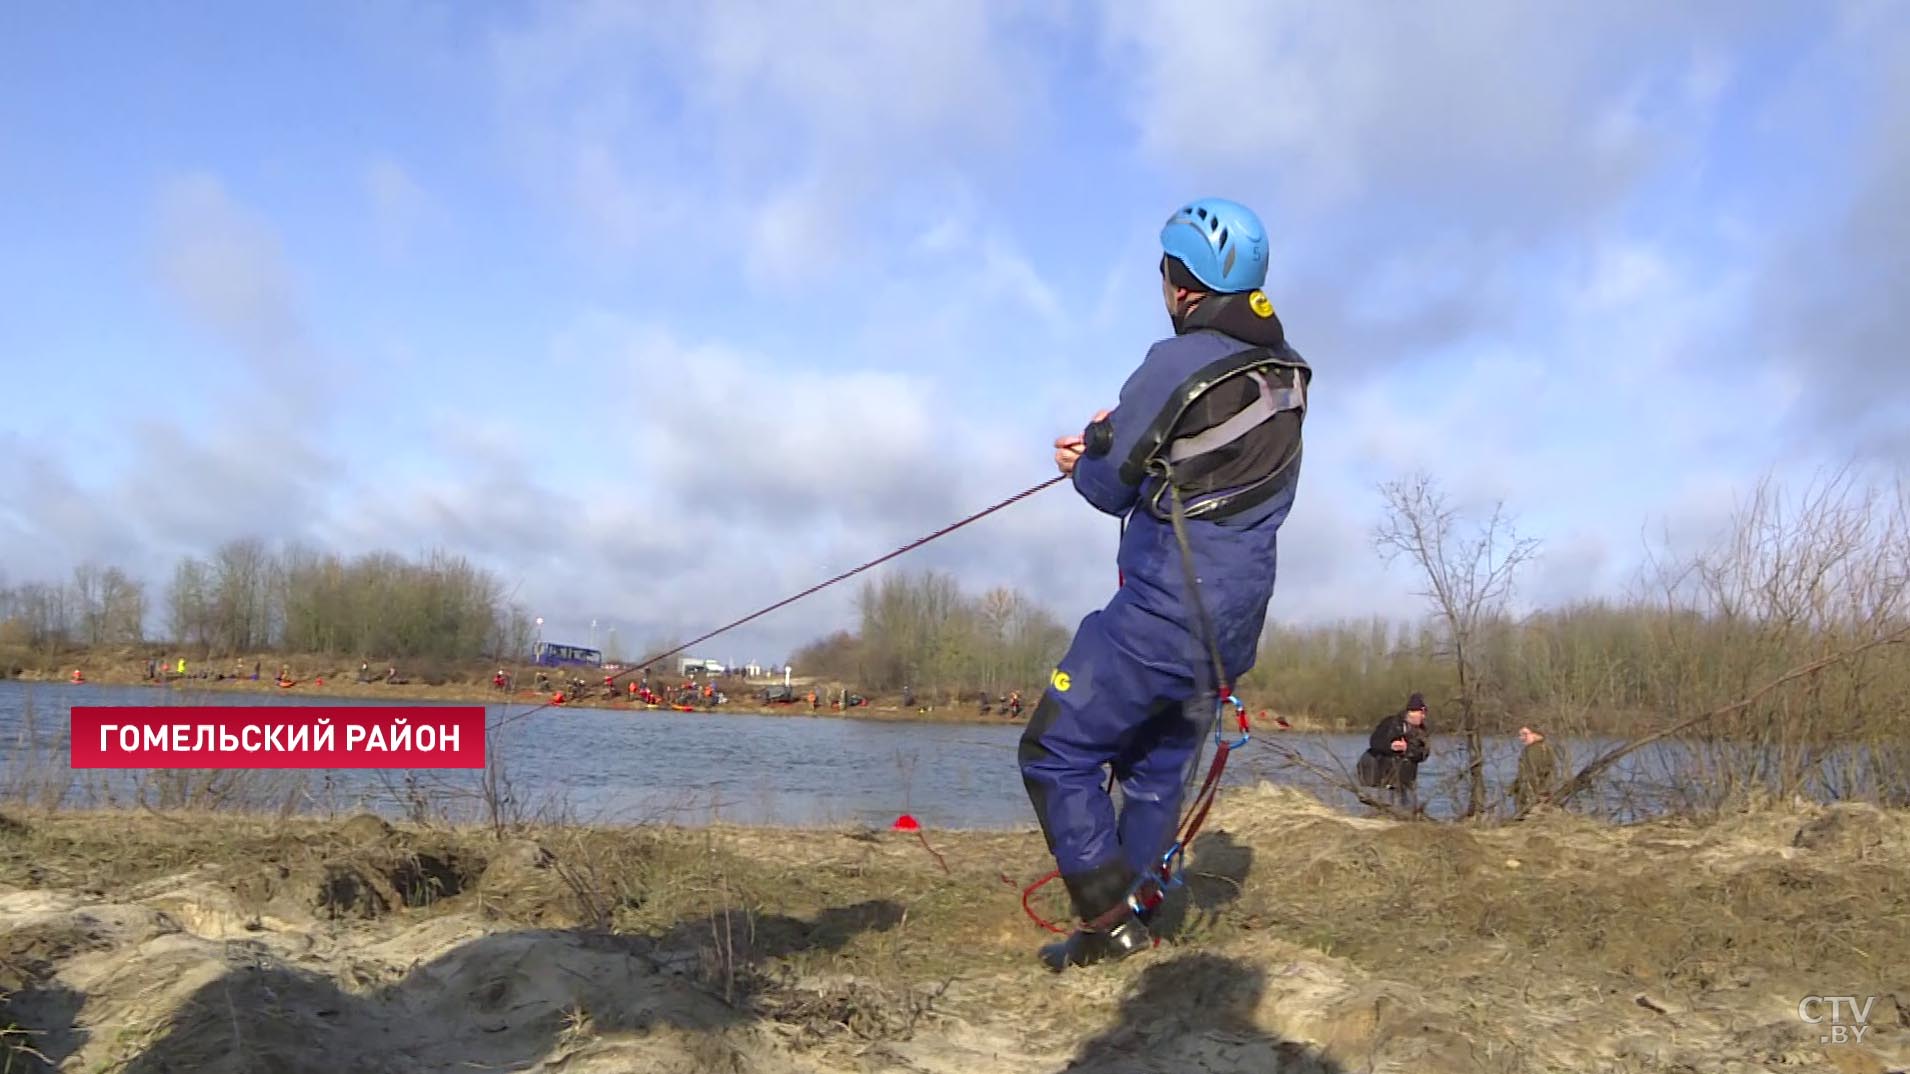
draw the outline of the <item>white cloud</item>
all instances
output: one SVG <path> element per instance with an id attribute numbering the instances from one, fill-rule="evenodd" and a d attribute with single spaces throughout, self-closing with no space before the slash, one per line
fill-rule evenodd
<path id="1" fill-rule="evenodd" d="M 594 616 L 623 625 L 625 642 L 674 631 L 706 629 L 907 543 L 1046 476 L 1046 447 L 994 415 L 953 413 L 937 403 L 943 389 L 932 376 L 878 369 L 813 370 L 769 354 L 603 313 L 586 318 L 555 336 L 553 354 L 600 363 L 607 381 L 661 386 L 664 392 L 597 434 L 607 456 L 582 470 L 533 466 L 524 445 L 542 443 L 567 419 L 516 413 L 428 423 L 430 465 L 339 477 L 338 506 L 308 523 L 316 540 L 343 551 L 448 546 L 498 568 L 540 611 L 566 623 Z M 887 569 L 955 569 L 966 586 L 1015 585 L 1041 598 L 1070 620 L 1106 599 L 1112 585 L 1113 523 L 1060 487 L 911 554 Z M 752 627 L 737 643 L 777 656 L 827 630 L 853 623 L 852 582 Z M 1082 542 L 1107 546 L 1092 562 L 1081 553 Z"/>
<path id="2" fill-rule="evenodd" d="M 278 235 L 261 216 L 232 199 L 217 176 L 201 173 L 175 178 L 164 187 L 159 197 L 156 261 L 161 283 L 187 314 L 231 345 L 260 373 L 270 375 L 296 370 L 311 360 L 306 328 L 298 308 L 297 288 Z"/>
<path id="3" fill-rule="evenodd" d="M 1773 147 L 1787 153 L 1786 178 L 1812 195 L 1794 211 L 1764 225 L 1755 302 L 1759 323 L 1752 354 L 1797 386 L 1803 398 L 1792 434 L 1808 450 L 1821 451 L 1825 443 L 1888 457 L 1901 450 L 1910 367 L 1903 354 L 1910 333 L 1910 142 L 1910 19 L 1890 5 L 1838 7 L 1839 34 L 1803 54 L 1792 76 L 1797 90 L 1781 98 L 1821 106 L 1825 85 L 1837 89 L 1837 124 L 1824 124 L 1818 116 L 1772 108 Z"/>
<path id="4" fill-rule="evenodd" d="M 1721 17 L 1642 4 L 1585 8 L 1540 7 L 1511 2 L 1408 8 L 1345 5 L 1321 9 L 1230 2 L 1191 11 L 1163 2 L 1108 7 L 1105 37 L 1115 61 L 1134 71 L 1128 103 L 1154 156 L 1177 166 L 1243 183 L 1258 197 L 1276 191 L 1306 207 L 1345 205 L 1383 188 L 1449 209 L 1471 202 L 1470 221 L 1503 230 L 1546 219 L 1561 206 L 1597 207 L 1637 177 L 1659 147 L 1660 127 L 1683 119 L 1698 95 L 1658 91 L 1697 81 L 1714 95 L 1727 74 L 1710 51 L 1693 58 L 1688 41 L 1739 41 L 1769 19 L 1735 7 Z"/>
<path id="5" fill-rule="evenodd" d="M 1671 271 L 1663 256 L 1648 244 L 1620 239 L 1610 239 L 1596 244 L 1587 273 L 1588 277 L 1578 298 L 1581 310 L 1589 314 L 1620 312 L 1637 303 L 1650 301 L 1667 293 L 1671 284 Z"/>
<path id="6" fill-rule="evenodd" d="M 574 213 L 587 243 L 620 255 L 658 255 L 717 279 L 744 277 L 763 286 L 786 285 L 842 265 L 866 266 L 895 255 L 896 191 L 903 176 L 971 174 L 1047 119 L 1042 58 L 1028 30 L 1044 16 L 1010 4 L 942 2 L 887 7 L 830 3 L 787 9 L 727 2 L 674 9 L 599 3 L 543 10 L 528 25 L 496 29 L 491 44 L 508 136 L 527 178 Z"/>
<path id="7" fill-rule="evenodd" d="M 420 230 L 442 220 L 442 209 L 402 164 L 387 157 L 380 157 L 370 162 L 364 170 L 363 183 L 370 203 L 379 244 L 389 256 L 401 256 L 409 252 Z"/>
<path id="8" fill-rule="evenodd" d="M 1794 10 L 1762 5 L 1693 9 L 1641 3 L 1559 8 L 1493 0 L 1454 7 L 1285 6 L 1242 1 L 1189 10 L 1163 2 L 1115 5 L 1102 9 L 1104 62 L 1121 72 L 1119 104 L 1136 124 L 1147 160 L 1188 191 L 1233 196 L 1260 209 L 1276 239 L 1269 288 L 1298 344 L 1362 373 L 1517 338 L 1533 314 L 1535 288 L 1599 243 L 1653 223 L 1642 199 L 1663 194 L 1663 183 L 1689 184 L 1689 161 L 1706 159 L 1720 114 L 1719 100 L 1742 74 L 1718 58 L 1770 43 L 1778 20 L 1802 21 Z"/>

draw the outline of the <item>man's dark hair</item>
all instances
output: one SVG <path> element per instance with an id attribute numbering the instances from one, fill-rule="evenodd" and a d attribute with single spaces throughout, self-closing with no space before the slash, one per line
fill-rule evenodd
<path id="1" fill-rule="evenodd" d="M 1174 287 L 1195 292 L 1206 292 L 1211 289 L 1196 277 L 1181 260 L 1171 255 L 1163 255 L 1160 268 L 1162 273 Z"/>

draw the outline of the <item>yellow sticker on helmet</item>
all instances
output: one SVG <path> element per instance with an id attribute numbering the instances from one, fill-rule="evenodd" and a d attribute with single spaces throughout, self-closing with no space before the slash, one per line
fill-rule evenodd
<path id="1" fill-rule="evenodd" d="M 1271 318 L 1274 314 L 1274 310 L 1270 301 L 1262 291 L 1256 290 L 1249 295 L 1249 305 L 1253 312 L 1258 316 L 1264 319 Z"/>

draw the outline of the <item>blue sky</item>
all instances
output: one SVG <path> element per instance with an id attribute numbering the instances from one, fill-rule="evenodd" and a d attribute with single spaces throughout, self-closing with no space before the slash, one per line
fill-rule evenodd
<path id="1" fill-rule="evenodd" d="M 912 4 L 207 4 L 164 12 L 66 4 L 13 11 L 0 48 L 0 355 L 10 399 L 0 415 L 0 568 L 9 582 L 61 576 L 82 559 L 119 563 L 159 582 L 176 558 L 239 536 L 305 540 L 339 550 L 451 548 L 497 570 L 558 635 L 616 621 L 626 646 L 732 618 L 1046 477 L 1049 441 L 1104 406 L 1165 324 L 1154 277 L 1158 225 L 1184 199 L 1218 193 L 1256 206 L 1274 240 L 1270 295 L 1317 374 L 1300 502 L 1284 535 L 1276 619 L 1411 613 L 1410 578 L 1370 552 L 1379 482 L 1425 466 L 1465 504 L 1504 500 L 1546 550 L 1522 589 L 1526 603 L 1617 593 L 1633 575 L 1647 530 L 1701 542 L 1767 470 L 1796 482 L 1829 465 L 1885 474 L 1910 450 L 1905 251 L 1910 249 L 1910 12 L 1898 4 L 1395 5 L 984 3 Z M 1112 583 L 1112 524 L 1059 488 L 906 561 L 1032 592 L 1070 622 L 1105 599 Z M 719 646 L 719 655 L 771 657 L 850 620 L 847 591 L 783 612 Z"/>

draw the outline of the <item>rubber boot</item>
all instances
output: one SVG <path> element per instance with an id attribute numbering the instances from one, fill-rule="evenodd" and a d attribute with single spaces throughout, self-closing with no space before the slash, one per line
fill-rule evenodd
<path id="1" fill-rule="evenodd" d="M 1099 929 L 1089 929 L 1088 925 L 1124 903 L 1138 876 L 1125 862 L 1118 861 L 1078 874 L 1062 877 L 1082 925 L 1065 940 L 1046 945 L 1039 950 L 1039 958 L 1052 970 L 1058 972 L 1070 966 L 1087 966 L 1106 961 L 1117 961 L 1152 946 L 1152 937 L 1145 923 L 1130 909 L 1115 919 L 1114 923 Z"/>

